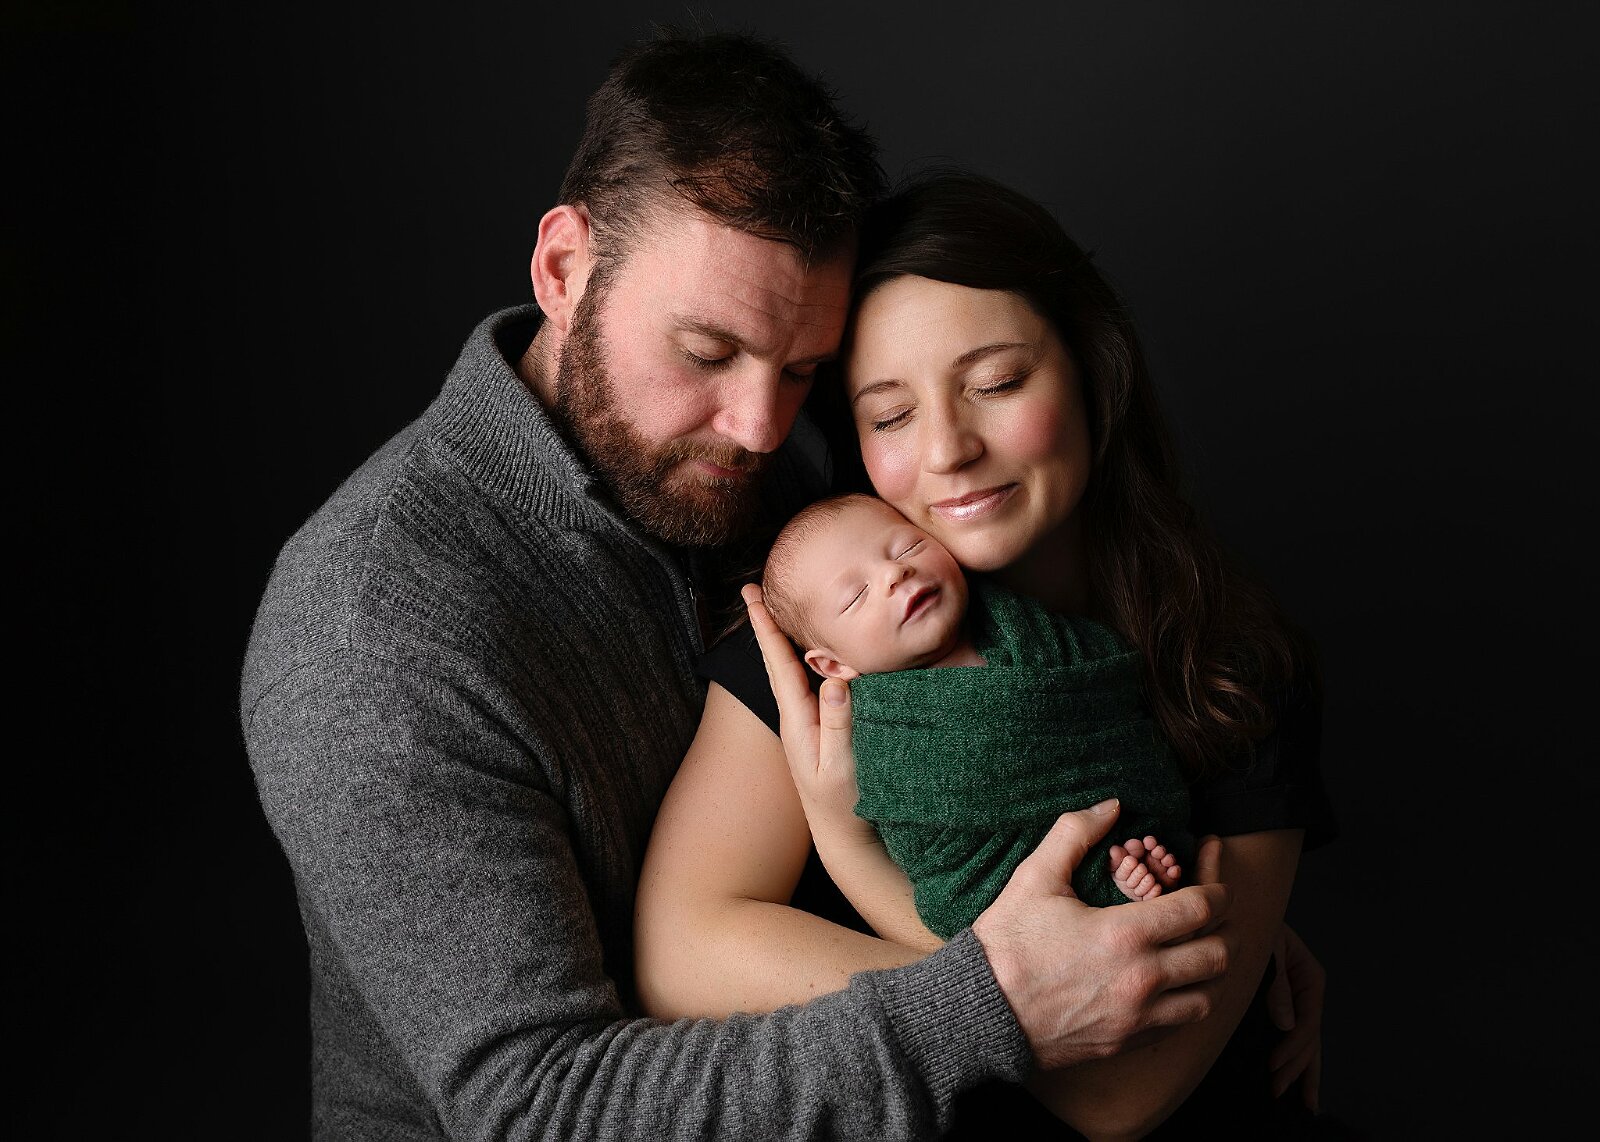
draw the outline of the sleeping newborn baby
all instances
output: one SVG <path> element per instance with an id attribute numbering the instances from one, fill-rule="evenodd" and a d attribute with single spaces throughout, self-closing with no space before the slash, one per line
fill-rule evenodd
<path id="1" fill-rule="evenodd" d="M 875 825 L 890 855 L 912 880 L 918 912 L 929 929 L 945 939 L 971 924 L 1060 815 L 1117 796 L 1128 840 L 1093 848 L 1074 876 L 1074 890 L 1087 903 L 1102 906 L 1151 898 L 1176 885 L 1193 852 L 1186 785 L 1143 701 L 1140 656 L 1107 627 L 1087 620 L 1053 616 L 1031 601 L 966 575 L 947 550 L 880 499 L 851 495 L 820 501 L 801 512 L 781 531 L 765 563 L 762 594 L 775 621 L 800 647 L 815 673 L 851 682 L 859 815 Z"/>

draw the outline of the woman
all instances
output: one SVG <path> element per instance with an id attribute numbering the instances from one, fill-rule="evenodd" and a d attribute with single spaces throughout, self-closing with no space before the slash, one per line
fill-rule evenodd
<path id="1" fill-rule="evenodd" d="M 1148 1133 L 1184 1102 L 1184 1119 L 1225 1111 L 1236 1134 L 1246 1124 L 1232 1066 L 1212 1066 L 1262 1044 L 1257 988 L 1278 935 L 1303 840 L 1327 831 L 1315 766 L 1317 705 L 1312 657 L 1264 590 L 1236 572 L 1179 494 L 1177 464 L 1128 316 L 1115 293 L 1042 207 L 986 179 L 952 174 L 927 181 L 883 204 L 863 235 L 855 313 L 846 343 L 844 388 L 865 474 L 879 495 L 950 550 L 962 565 L 1063 614 L 1087 616 L 1111 626 L 1144 655 L 1146 700 L 1190 779 L 1194 832 L 1224 835 L 1223 878 L 1235 893 L 1230 918 L 1242 941 L 1214 1015 L 1148 1048 L 1070 1069 L 1057 1113 L 1086 1133 Z M 848 820 L 849 763 L 819 766 L 814 744 L 786 760 L 747 637 L 707 655 L 710 692 L 700 732 L 659 815 L 640 888 L 637 935 L 640 996 L 663 1015 L 766 1010 L 842 986 L 851 972 L 903 963 L 927 951 L 930 938 L 911 913 L 908 886 Z M 813 830 L 824 861 L 886 941 L 824 924 L 788 906 L 806 863 Z M 759 607 L 752 610 L 777 678 L 794 660 Z M 1269 1121 L 1264 1049 L 1251 1068 L 1239 1063 L 1246 1087 L 1260 1087 L 1260 1120 Z M 815 706 L 782 691 L 785 726 L 816 722 Z"/>

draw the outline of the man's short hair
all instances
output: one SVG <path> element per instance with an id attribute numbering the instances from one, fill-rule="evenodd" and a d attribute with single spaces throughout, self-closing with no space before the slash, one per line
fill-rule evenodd
<path id="1" fill-rule="evenodd" d="M 600 257 L 624 258 L 630 238 L 653 211 L 680 199 L 733 229 L 795 246 L 807 261 L 830 255 L 852 236 L 867 208 L 884 192 L 885 180 L 871 135 L 846 120 L 830 92 L 774 45 L 746 36 L 721 33 L 694 37 L 670 31 L 624 52 L 588 103 L 585 130 L 563 181 L 560 201 L 586 207 Z"/>

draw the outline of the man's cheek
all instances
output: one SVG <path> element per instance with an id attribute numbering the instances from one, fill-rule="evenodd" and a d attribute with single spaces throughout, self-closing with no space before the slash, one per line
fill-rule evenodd
<path id="1" fill-rule="evenodd" d="M 630 402 L 627 394 L 619 394 L 619 410 L 625 419 L 629 420 L 638 434 L 653 444 L 660 446 L 682 438 L 691 437 L 710 417 L 700 409 L 701 397 L 691 387 L 673 384 L 669 378 L 660 378 L 657 382 Z"/>

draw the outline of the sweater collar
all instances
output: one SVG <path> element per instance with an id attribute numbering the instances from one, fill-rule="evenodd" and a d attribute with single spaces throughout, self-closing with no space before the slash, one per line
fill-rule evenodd
<path id="1" fill-rule="evenodd" d="M 540 401 L 523 383 L 507 353 L 519 355 L 535 334 L 543 315 L 535 304 L 498 311 L 485 318 L 469 336 L 429 415 L 433 422 L 431 435 L 469 478 L 522 511 L 560 518 L 568 524 L 595 523 L 608 512 L 596 502 L 599 480 L 554 424 Z"/>

